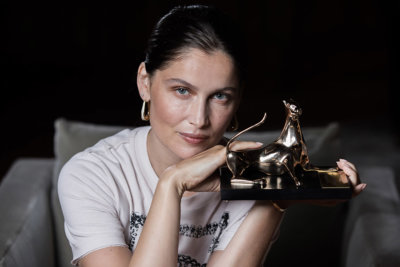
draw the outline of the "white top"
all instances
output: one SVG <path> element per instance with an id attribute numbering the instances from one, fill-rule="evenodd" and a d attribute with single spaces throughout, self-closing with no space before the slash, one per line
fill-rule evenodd
<path id="1" fill-rule="evenodd" d="M 80 258 L 89 253 L 99 249 L 111 246 L 122 246 L 127 247 L 131 250 L 135 249 L 149 210 L 158 180 L 149 160 L 146 145 L 147 135 L 151 127 L 140 127 L 133 130 L 124 130 L 115 135 L 102 140 L 92 147 L 75 155 L 66 164 L 61 171 L 58 186 L 59 196 L 65 219 L 65 231 L 73 252 L 73 258 L 72 263 L 76 265 Z M 221 201 L 219 193 L 208 192 L 197 193 L 189 197 L 183 197 L 181 203 L 181 212 L 180 231 L 178 255 L 178 264 L 185 266 L 202 266 L 206 264 L 213 250 L 223 250 L 227 245 L 253 205 L 255 201 Z"/>

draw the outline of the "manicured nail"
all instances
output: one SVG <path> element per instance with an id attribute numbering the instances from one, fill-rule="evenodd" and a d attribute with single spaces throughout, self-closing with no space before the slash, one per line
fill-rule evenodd
<path id="1" fill-rule="evenodd" d="M 367 184 L 365 184 L 362 186 L 362 190 L 364 190 L 367 186 Z"/>

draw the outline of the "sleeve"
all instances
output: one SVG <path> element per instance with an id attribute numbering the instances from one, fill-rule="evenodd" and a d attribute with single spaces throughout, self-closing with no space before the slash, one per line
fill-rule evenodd
<path id="1" fill-rule="evenodd" d="M 65 221 L 65 232 L 71 246 L 73 257 L 72 264 L 76 265 L 81 258 L 89 253 L 102 248 L 112 246 L 127 246 L 122 225 L 119 219 L 115 205 L 115 194 L 112 188 L 112 178 L 105 167 L 100 161 L 84 159 L 74 157 L 64 166 L 60 174 L 58 185 L 59 198 Z"/>

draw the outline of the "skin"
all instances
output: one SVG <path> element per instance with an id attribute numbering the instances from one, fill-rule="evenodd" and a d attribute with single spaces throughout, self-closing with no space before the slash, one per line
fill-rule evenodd
<path id="1" fill-rule="evenodd" d="M 152 130 L 149 134 L 147 147 L 152 165 L 158 175 L 166 168 L 184 159 L 189 158 L 219 143 L 239 104 L 239 89 L 234 67 L 230 58 L 224 53 L 220 51 L 207 54 L 197 49 L 186 51 L 179 59 L 169 64 L 165 69 L 156 71 L 151 77 L 146 73 L 144 64 L 140 64 L 139 71 L 140 75 L 138 81 L 140 93 L 144 101 L 151 101 L 150 112 Z"/>
<path id="2" fill-rule="evenodd" d="M 213 173 L 225 162 L 226 148 L 218 143 L 230 123 L 239 103 L 240 94 L 234 66 L 230 57 L 222 51 L 204 52 L 197 49 L 188 49 L 182 53 L 179 59 L 170 62 L 166 67 L 150 76 L 146 71 L 144 63 L 139 65 L 137 81 L 140 95 L 144 101 L 150 101 L 150 121 L 152 128 L 149 133 L 147 145 L 150 161 L 159 178 L 159 180 L 145 224 L 133 255 L 126 247 L 109 247 L 91 252 L 80 260 L 80 266 L 117 266 L 177 266 L 181 198 L 199 191 L 219 191 L 219 178 Z M 214 251 L 207 266 L 260 266 L 274 233 L 282 218 L 282 213 L 272 206 L 271 201 L 259 201 L 252 209 L 224 251 Z M 355 195 L 359 194 L 366 185 L 360 184 L 357 172 L 353 164 L 342 160 L 337 163 L 349 177 L 355 188 Z M 235 142 L 231 147 L 236 150 L 260 147 L 260 143 L 250 142 Z M 294 204 L 293 202 L 278 202 L 283 207 Z M 335 204 L 338 202 L 326 203 L 313 201 L 312 204 Z"/>

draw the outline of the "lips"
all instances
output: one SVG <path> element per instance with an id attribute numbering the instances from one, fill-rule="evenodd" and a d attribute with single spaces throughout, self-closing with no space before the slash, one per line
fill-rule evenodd
<path id="1" fill-rule="evenodd" d="M 179 132 L 179 134 L 187 143 L 192 144 L 198 144 L 203 142 L 209 138 L 207 135 L 196 134 L 186 133 Z"/>

